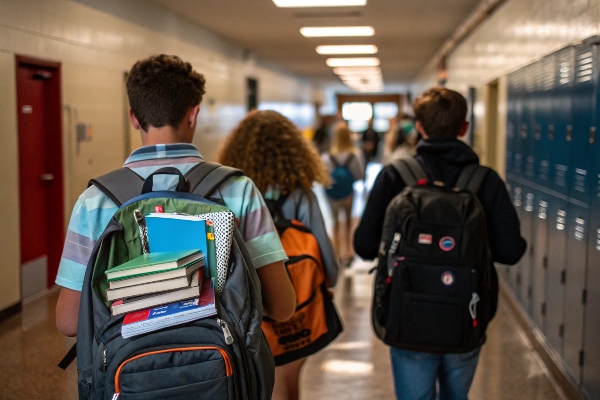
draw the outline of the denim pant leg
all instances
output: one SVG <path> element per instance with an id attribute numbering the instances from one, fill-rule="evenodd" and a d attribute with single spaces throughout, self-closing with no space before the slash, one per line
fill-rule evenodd
<path id="1" fill-rule="evenodd" d="M 480 347 L 470 352 L 457 354 L 447 354 L 443 355 L 439 378 L 439 400 L 467 400 L 469 391 L 475 372 L 480 351 Z"/>
<path id="2" fill-rule="evenodd" d="M 394 379 L 396 397 L 400 400 L 434 400 L 436 396 L 436 380 L 442 361 L 443 355 L 439 354 L 423 353 L 391 348 L 391 360 Z"/>

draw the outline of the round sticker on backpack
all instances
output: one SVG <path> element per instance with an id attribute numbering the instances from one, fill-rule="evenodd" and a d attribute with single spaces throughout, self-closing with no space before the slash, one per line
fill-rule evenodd
<path id="1" fill-rule="evenodd" d="M 454 238 L 453 238 L 449 236 L 445 236 L 440 239 L 439 243 L 439 247 L 444 251 L 448 252 L 454 249 L 456 243 L 455 242 Z"/>
<path id="2" fill-rule="evenodd" d="M 450 286 L 454 283 L 455 279 L 454 275 L 449 271 L 446 271 L 442 273 L 441 278 L 442 283 L 446 286 Z"/>

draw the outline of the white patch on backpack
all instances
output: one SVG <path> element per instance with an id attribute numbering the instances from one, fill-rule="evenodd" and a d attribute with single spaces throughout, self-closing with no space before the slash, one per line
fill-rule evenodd
<path id="1" fill-rule="evenodd" d="M 442 273 L 441 278 L 442 283 L 446 286 L 450 286 L 454 284 L 455 280 L 455 278 L 453 274 L 449 271 L 446 271 Z"/>
<path id="2" fill-rule="evenodd" d="M 428 245 L 432 244 L 432 242 L 433 238 L 431 234 L 419 234 L 418 239 L 418 243 L 420 244 L 424 244 Z"/>

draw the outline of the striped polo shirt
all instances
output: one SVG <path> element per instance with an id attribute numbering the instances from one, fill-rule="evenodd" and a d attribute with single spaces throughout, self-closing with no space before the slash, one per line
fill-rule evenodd
<path id="1" fill-rule="evenodd" d="M 94 246 L 118 208 L 116 204 L 93 185 L 81 194 L 74 207 L 69 224 L 63 251 L 55 283 L 69 289 L 81 291 L 86 267 Z M 224 203 L 234 214 L 239 224 L 240 231 L 256 268 L 287 259 L 268 210 L 260 193 L 251 180 L 246 177 L 232 177 L 219 187 L 211 197 L 222 199 Z M 134 151 L 125 162 L 124 166 L 131 169 L 144 179 L 158 169 L 168 166 L 176 167 L 184 174 L 203 159 L 197 149 L 191 144 L 180 143 L 160 145 L 146 146 Z M 160 175 L 154 177 L 154 190 L 173 190 L 177 183 L 177 177 L 172 175 Z"/>

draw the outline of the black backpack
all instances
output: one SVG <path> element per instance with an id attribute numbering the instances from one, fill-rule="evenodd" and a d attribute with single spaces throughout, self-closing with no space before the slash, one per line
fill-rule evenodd
<path id="1" fill-rule="evenodd" d="M 443 353 L 458 353 L 471 351 L 484 343 L 486 326 L 493 315 L 497 293 L 492 275 L 493 266 L 490 255 L 484 210 L 476 195 L 488 169 L 477 164 L 464 167 L 455 188 L 446 187 L 437 183 L 431 184 L 419 163 L 414 159 L 395 160 L 394 165 L 407 187 L 391 201 L 386 211 L 374 288 L 372 311 L 372 321 L 377 337 L 390 346 L 412 351 Z"/>
<path id="2" fill-rule="evenodd" d="M 145 180 L 125 167 L 90 181 L 120 207 L 95 246 L 86 270 L 80 303 L 76 349 L 80 399 L 149 399 L 270 400 L 274 381 L 274 363 L 272 354 L 261 329 L 262 315 L 262 298 L 259 280 L 239 231 L 234 226 L 228 266 L 218 269 L 218 278 L 215 288 L 217 316 L 198 320 L 129 338 L 123 338 L 121 334 L 123 315 L 111 316 L 103 294 L 105 286 L 103 278 L 105 270 L 139 256 L 142 251 L 138 228 L 133 226 L 133 209 L 139 210 L 144 216 L 159 205 L 165 207 L 165 212 L 183 212 L 191 215 L 232 211 L 207 199 L 228 177 L 242 175 L 241 171 L 203 161 L 183 176 L 176 168 L 166 167 L 154 172 Z M 180 178 L 175 191 L 152 191 L 153 175 L 172 174 Z M 71 352 L 60 365 L 65 368 L 75 355 Z"/>

